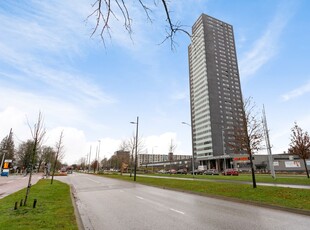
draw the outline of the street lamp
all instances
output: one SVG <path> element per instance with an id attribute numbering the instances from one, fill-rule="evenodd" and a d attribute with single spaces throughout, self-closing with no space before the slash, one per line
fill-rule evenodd
<path id="1" fill-rule="evenodd" d="M 98 140 L 99 144 L 98 153 L 97 168 L 97 172 L 99 172 L 100 167 L 98 166 L 100 166 L 99 159 L 100 149 L 100 145 L 101 141 L 99 140 Z"/>
<path id="2" fill-rule="evenodd" d="M 2 172 L 3 163 L 5 158 L 5 156 L 8 151 L 6 150 L 2 150 L 3 155 L 0 168 L 0 176 Z"/>
<path id="3" fill-rule="evenodd" d="M 194 161 L 195 161 L 193 148 L 192 149 L 192 175 L 194 179 L 194 176 L 195 166 Z M 191 127 L 191 125 L 185 122 L 181 122 L 181 123 L 190 127 Z"/>
<path id="4" fill-rule="evenodd" d="M 136 133 L 135 148 L 135 158 L 134 173 L 134 181 L 136 181 L 136 177 L 137 165 L 137 156 L 138 140 L 138 128 L 139 122 L 139 118 L 137 115 L 137 119 L 136 122 L 129 122 L 132 124 L 136 124 Z"/>
<path id="5" fill-rule="evenodd" d="M 223 150 L 224 162 L 224 166 L 223 168 L 225 171 L 226 167 L 226 156 L 225 149 L 224 134 L 224 128 L 222 128 L 222 133 L 221 131 L 222 137 L 222 146 Z"/>
<path id="6" fill-rule="evenodd" d="M 153 174 L 154 172 L 154 161 L 155 163 L 154 156 L 154 152 L 153 154 L 154 148 L 158 147 L 157 146 L 153 146 L 152 149 L 152 162 L 153 160 L 152 169 Z"/>

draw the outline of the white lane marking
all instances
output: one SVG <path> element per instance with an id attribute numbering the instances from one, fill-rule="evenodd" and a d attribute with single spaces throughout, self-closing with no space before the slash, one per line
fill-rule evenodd
<path id="1" fill-rule="evenodd" d="M 6 182 L 8 183 L 12 183 L 14 181 L 12 180 L 10 181 Z"/>
<path id="2" fill-rule="evenodd" d="M 136 196 L 136 198 L 143 200 L 144 200 L 144 198 L 139 196 Z"/>
<path id="3" fill-rule="evenodd" d="M 101 183 L 97 181 L 89 178 L 85 178 L 96 183 L 100 184 Z"/>
<path id="4" fill-rule="evenodd" d="M 170 210 L 176 212 L 180 214 L 183 214 L 184 216 L 185 213 L 181 211 L 171 208 L 170 209 Z"/>

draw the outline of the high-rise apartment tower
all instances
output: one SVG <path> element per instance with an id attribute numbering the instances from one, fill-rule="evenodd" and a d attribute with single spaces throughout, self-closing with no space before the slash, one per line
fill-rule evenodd
<path id="1" fill-rule="evenodd" d="M 202 14 L 195 23 L 192 28 L 192 41 L 188 48 L 189 56 L 190 94 L 191 112 L 192 136 L 193 153 L 197 161 L 202 165 L 206 165 L 210 168 L 216 168 L 221 170 L 232 166 L 234 155 L 234 150 L 227 144 L 234 142 L 234 136 L 235 128 L 242 125 L 243 111 L 243 106 L 236 52 L 233 29 L 231 25 L 204 14 Z"/>

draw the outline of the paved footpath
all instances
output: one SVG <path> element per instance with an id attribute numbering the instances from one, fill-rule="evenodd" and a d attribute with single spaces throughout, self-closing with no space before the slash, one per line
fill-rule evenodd
<path id="1" fill-rule="evenodd" d="M 26 176 L 20 175 L 16 175 L 12 174 L 7 177 L 0 176 L 0 199 L 22 189 L 27 187 L 29 178 L 29 174 Z M 38 174 L 33 174 L 32 177 L 31 183 L 32 185 L 42 178 L 42 173 L 36 173 Z"/>

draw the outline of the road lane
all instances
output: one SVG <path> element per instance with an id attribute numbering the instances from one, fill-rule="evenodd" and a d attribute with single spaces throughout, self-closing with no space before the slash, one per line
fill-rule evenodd
<path id="1" fill-rule="evenodd" d="M 161 189 L 113 179 L 84 174 L 77 174 L 75 173 L 66 177 L 58 178 L 73 185 L 76 192 L 77 204 L 85 229 L 111 229 L 115 230 L 122 229 L 142 230 L 153 229 L 176 229 L 180 230 L 209 229 L 211 230 L 216 229 L 280 229 L 309 229 L 310 223 L 310 218 L 307 216 L 276 210 L 212 198 L 179 192 Z"/>

